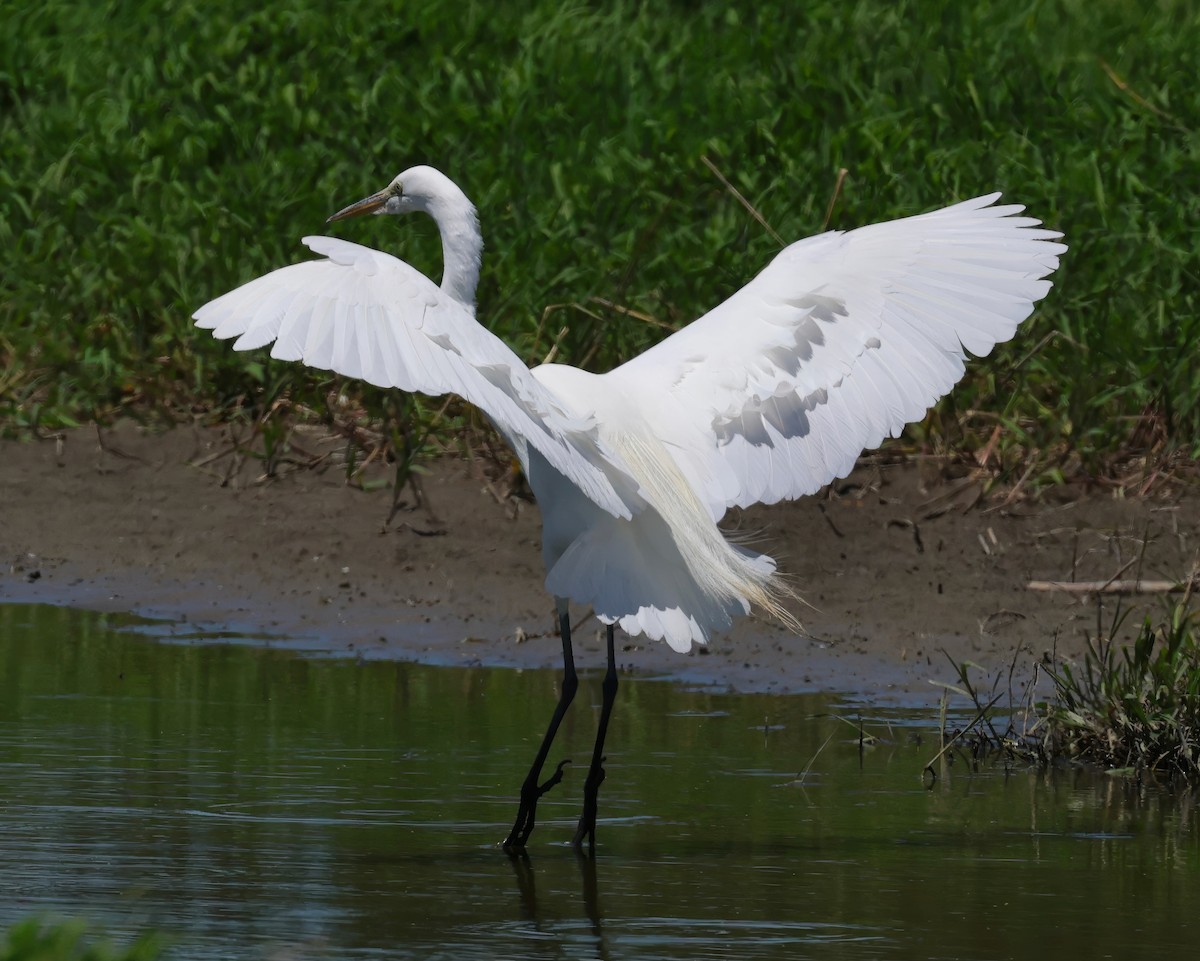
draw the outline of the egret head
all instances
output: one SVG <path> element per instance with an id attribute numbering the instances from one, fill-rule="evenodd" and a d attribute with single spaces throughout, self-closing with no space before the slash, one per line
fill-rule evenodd
<path id="1" fill-rule="evenodd" d="M 473 313 L 475 293 L 480 271 L 483 244 L 476 211 L 468 198 L 454 182 L 430 166 L 415 166 L 401 173 L 386 188 L 335 213 L 327 220 L 336 221 L 366 214 L 401 214 L 418 211 L 428 214 L 437 224 L 442 241 L 444 268 L 441 288 Z"/>
<path id="2" fill-rule="evenodd" d="M 439 201 L 462 195 L 461 191 L 445 176 L 431 167 L 419 166 L 408 169 L 400 174 L 384 189 L 346 207 L 329 217 L 327 223 L 366 214 L 384 214 L 397 215 L 416 211 L 431 212 L 431 206 Z"/>

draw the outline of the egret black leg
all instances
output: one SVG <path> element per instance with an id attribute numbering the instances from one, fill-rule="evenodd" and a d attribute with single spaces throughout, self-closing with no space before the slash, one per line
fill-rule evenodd
<path id="1" fill-rule="evenodd" d="M 575 848 L 580 850 L 586 837 L 589 852 L 594 851 L 599 789 L 605 778 L 603 747 L 618 687 L 614 645 L 614 625 L 608 624 L 607 629 L 607 670 L 602 686 L 603 699 L 594 750 L 584 789 L 584 802 L 583 809 L 573 841 Z"/>
<path id="2" fill-rule="evenodd" d="M 543 783 L 539 783 L 543 766 L 562 720 L 577 690 L 578 681 L 574 664 L 570 628 L 569 613 L 560 610 L 560 629 L 563 647 L 564 673 L 559 699 L 540 747 L 521 789 L 519 809 L 513 827 L 503 845 L 504 849 L 510 851 L 523 851 L 535 825 L 536 808 L 538 800 L 562 779 L 562 769 L 570 761 L 566 758 L 558 764 L 553 774 Z"/>

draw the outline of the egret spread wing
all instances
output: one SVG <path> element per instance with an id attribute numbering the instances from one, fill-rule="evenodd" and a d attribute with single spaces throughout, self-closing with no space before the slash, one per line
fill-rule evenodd
<path id="1" fill-rule="evenodd" d="M 637 486 L 599 446 L 595 423 L 570 415 L 532 375 L 523 362 L 497 337 L 477 323 L 472 311 L 399 259 L 364 246 L 329 237 L 305 237 L 304 244 L 326 258 L 287 266 L 250 282 L 210 302 L 193 315 L 197 325 L 221 339 L 235 337 L 235 350 L 253 349 L 273 342 L 271 356 L 365 380 L 375 385 L 435 395 L 454 392 L 486 412 L 527 463 L 525 443 L 531 445 L 600 507 L 617 517 L 630 517 L 632 506 L 640 506 Z"/>
<path id="2" fill-rule="evenodd" d="M 718 519 L 728 507 L 800 497 L 849 472 L 859 454 L 918 418 L 962 377 L 966 352 L 982 356 L 1010 337 L 1052 285 L 1047 280 L 1065 247 L 1035 219 L 1020 216 L 1023 206 L 995 206 L 999 193 L 922 215 L 843 232 L 828 232 L 788 246 L 750 283 L 705 316 L 609 374 L 616 389 L 657 400 L 643 404 L 653 426 Z"/>

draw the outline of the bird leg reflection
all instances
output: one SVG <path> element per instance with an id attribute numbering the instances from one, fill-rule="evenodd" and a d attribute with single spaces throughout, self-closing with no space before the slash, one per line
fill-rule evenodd
<path id="1" fill-rule="evenodd" d="M 602 686 L 602 704 L 594 750 L 584 789 L 584 806 L 573 841 L 575 848 L 580 850 L 586 836 L 589 854 L 594 851 L 599 789 L 605 778 L 603 747 L 618 687 L 614 645 L 614 624 L 607 624 L 607 670 Z"/>
<path id="2" fill-rule="evenodd" d="M 562 779 L 562 769 L 570 761 L 566 758 L 558 764 L 554 772 L 545 782 L 539 783 L 543 766 L 562 720 L 577 691 L 578 681 L 574 664 L 570 628 L 569 613 L 564 610 L 560 612 L 560 630 L 563 647 L 564 673 L 559 699 L 540 747 L 521 789 L 518 813 L 512 829 L 503 844 L 504 849 L 510 851 L 523 851 L 535 825 L 536 808 L 538 800 Z"/>

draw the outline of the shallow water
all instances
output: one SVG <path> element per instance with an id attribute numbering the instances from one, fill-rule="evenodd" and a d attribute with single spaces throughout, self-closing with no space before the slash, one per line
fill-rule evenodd
<path id="1" fill-rule="evenodd" d="M 152 926 L 173 933 L 177 958 L 895 958 L 1184 957 L 1195 949 L 1200 885 L 1199 817 L 1189 803 L 1099 774 L 970 773 L 959 763 L 929 791 L 920 772 L 932 753 L 933 716 L 867 708 L 836 696 L 737 696 L 624 677 L 610 736 L 596 860 L 578 859 L 569 846 L 598 706 L 598 677 L 587 677 L 551 758 L 575 757 L 564 783 L 544 799 L 527 860 L 510 860 L 497 847 L 515 812 L 514 796 L 556 697 L 556 674 L 317 659 L 259 645 L 201 643 L 156 626 L 55 608 L 0 605 L 0 927 L 39 912 L 85 917 L 119 939 Z M 861 753 L 851 719 L 860 715 L 882 743 Z"/>

